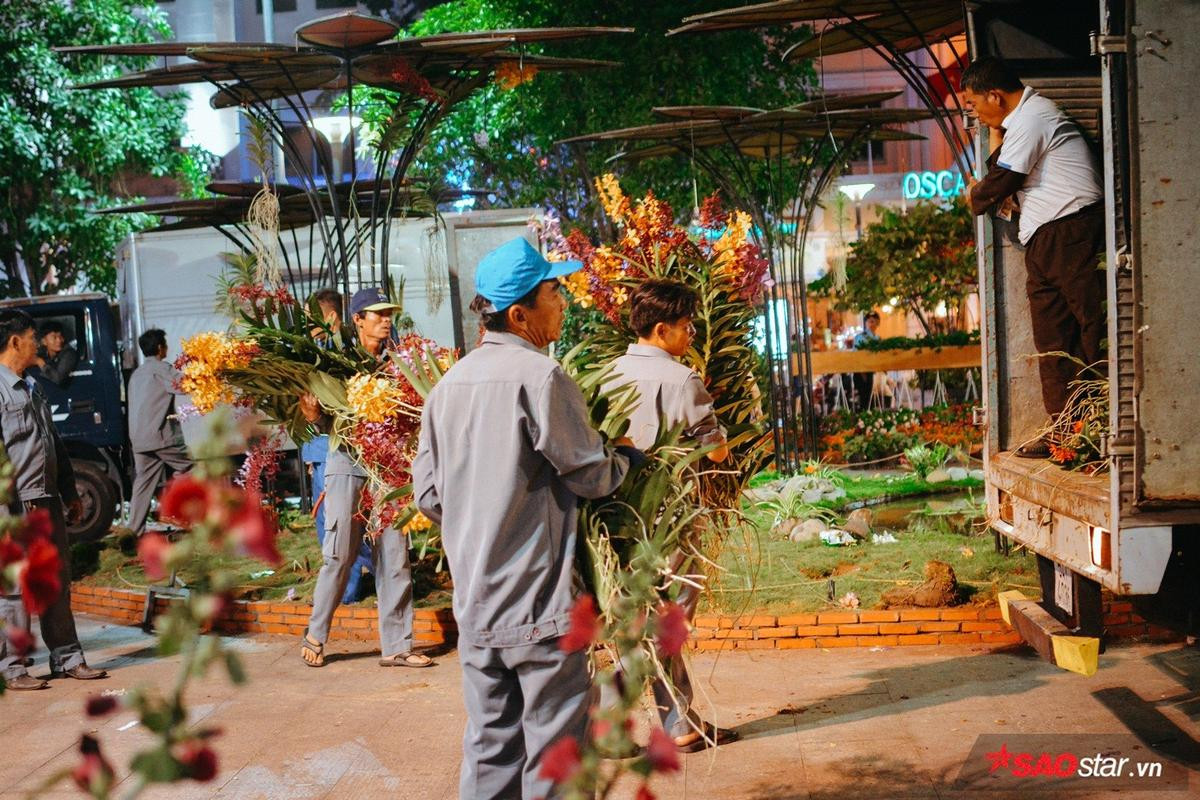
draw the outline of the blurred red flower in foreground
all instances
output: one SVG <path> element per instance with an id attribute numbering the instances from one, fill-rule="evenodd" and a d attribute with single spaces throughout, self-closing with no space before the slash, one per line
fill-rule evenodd
<path id="1" fill-rule="evenodd" d="M 594 597 L 585 594 L 578 597 L 570 613 L 570 630 L 560 638 L 560 649 L 565 652 L 573 652 L 589 647 L 600 629 Z"/>
<path id="2" fill-rule="evenodd" d="M 159 533 L 151 531 L 142 535 L 138 544 L 138 554 L 147 577 L 152 580 L 163 579 L 166 575 L 166 564 L 171 550 L 171 546 L 167 538 Z"/>
<path id="3" fill-rule="evenodd" d="M 106 715 L 116 709 L 118 704 L 116 697 L 109 695 L 93 695 L 88 697 L 85 708 L 87 716 L 92 717 L 97 717 Z"/>
<path id="4" fill-rule="evenodd" d="M 237 544 L 239 550 L 245 554 L 271 564 L 277 564 L 283 559 L 276 547 L 277 528 L 274 514 L 264 506 L 258 495 L 252 492 L 246 492 L 233 512 L 229 521 L 229 532 Z"/>
<path id="5" fill-rule="evenodd" d="M 34 639 L 31 633 L 23 627 L 10 626 L 2 635 L 7 637 L 9 646 L 16 656 L 22 657 L 29 653 L 34 647 Z"/>
<path id="6" fill-rule="evenodd" d="M 656 800 L 656 798 L 649 788 L 647 784 L 644 783 L 640 785 L 635 797 L 635 800 Z"/>
<path id="7" fill-rule="evenodd" d="M 93 737 L 84 735 L 81 740 L 79 749 L 83 757 L 81 761 L 72 771 L 72 778 L 78 787 L 94 797 L 106 797 L 115 778 L 114 772 L 110 764 L 105 760 L 100 751 L 99 742 Z"/>
<path id="8" fill-rule="evenodd" d="M 188 777 L 199 782 L 206 782 L 215 778 L 218 773 L 218 763 L 216 753 L 208 746 L 195 742 L 190 742 L 184 745 L 178 759 L 184 767 Z"/>
<path id="9" fill-rule="evenodd" d="M 579 744 L 572 736 L 565 736 L 545 751 L 539 773 L 540 777 L 551 780 L 556 784 L 560 784 L 570 780 L 581 767 Z"/>
<path id="10" fill-rule="evenodd" d="M 160 517 L 186 527 L 194 526 L 205 519 L 212 498 L 208 485 L 189 474 L 184 474 L 175 477 L 169 482 L 159 498 Z"/>
<path id="11" fill-rule="evenodd" d="M 29 541 L 39 538 L 50 539 L 53 532 L 53 525 L 49 510 L 42 508 L 36 508 L 26 513 L 22 523 L 24 540 Z"/>
<path id="12" fill-rule="evenodd" d="M 665 657 L 678 655 L 689 636 L 689 627 L 686 614 L 682 607 L 673 602 L 665 602 L 659 606 L 657 616 L 657 631 L 656 638 L 660 654 Z"/>
<path id="13" fill-rule="evenodd" d="M 679 770 L 680 764 L 677 747 L 671 737 L 661 728 L 653 728 L 646 751 L 646 757 L 652 770 L 658 772 L 671 772 Z"/>
<path id="14" fill-rule="evenodd" d="M 62 586 L 59 574 L 61 564 L 57 548 L 47 538 L 40 537 L 30 540 L 26 550 L 25 564 L 20 573 L 19 580 L 23 603 L 31 614 L 42 614 L 59 596 Z"/>

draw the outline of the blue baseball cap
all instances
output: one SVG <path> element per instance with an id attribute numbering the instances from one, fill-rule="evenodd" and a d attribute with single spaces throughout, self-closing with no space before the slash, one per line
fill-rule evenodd
<path id="1" fill-rule="evenodd" d="M 395 310 L 402 307 L 391 302 L 384 291 L 377 287 L 368 287 L 356 291 L 351 299 L 349 309 L 351 315 L 372 311 Z"/>
<path id="2" fill-rule="evenodd" d="M 476 292 L 491 302 L 496 312 L 505 310 L 544 281 L 567 275 L 577 271 L 583 267 L 583 262 L 576 260 L 549 262 L 525 238 L 517 238 L 504 244 L 485 255 L 476 267 L 475 280 Z"/>

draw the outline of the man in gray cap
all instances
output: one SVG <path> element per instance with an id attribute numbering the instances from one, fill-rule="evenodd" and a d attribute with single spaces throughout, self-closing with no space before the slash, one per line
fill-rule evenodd
<path id="1" fill-rule="evenodd" d="M 310 622 L 302 643 L 301 654 L 308 666 L 320 667 L 325 665 L 324 644 L 328 637 L 332 617 L 343 596 L 363 540 L 365 529 L 363 509 L 359 508 L 367 474 L 354 460 L 345 443 L 329 449 L 325 470 L 325 536 L 322 548 L 324 560 L 317 579 Z M 378 621 L 381 649 L 380 665 L 388 667 L 428 667 L 434 664 L 427 656 L 413 652 L 413 591 L 406 533 L 387 527 L 379 535 L 374 545 Z M 382 362 L 386 345 L 392 334 L 392 318 L 399 306 L 390 302 L 382 289 L 366 288 L 354 293 L 350 305 L 350 313 L 360 346 Z M 323 413 L 316 398 L 307 393 L 300 399 L 300 408 L 305 417 L 320 430 L 328 432 L 332 417 Z"/>
<path id="2" fill-rule="evenodd" d="M 558 640 L 569 629 L 569 613 L 580 590 L 575 569 L 577 498 L 602 498 L 617 489 L 638 452 L 614 453 L 592 427 L 582 393 L 559 365 L 542 350 L 560 336 L 565 302 L 556 279 L 581 268 L 580 262 L 548 262 L 522 238 L 488 253 L 477 266 L 474 310 L 481 314 L 485 331 L 480 346 L 454 365 L 432 390 L 424 407 L 418 452 L 413 464 L 413 495 L 420 511 L 441 526 L 443 545 L 455 583 L 453 601 L 467 715 L 459 796 L 465 799 L 546 797 L 553 787 L 538 775 L 546 748 L 567 735 L 582 740 L 593 696 L 585 652 L 562 652 Z"/>

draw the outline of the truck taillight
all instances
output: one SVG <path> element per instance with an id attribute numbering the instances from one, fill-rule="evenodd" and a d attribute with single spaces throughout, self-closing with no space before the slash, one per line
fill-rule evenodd
<path id="1" fill-rule="evenodd" d="M 1111 536 L 1109 531 L 1096 526 L 1089 526 L 1091 559 L 1094 566 L 1107 570 L 1111 570 Z"/>
<path id="2" fill-rule="evenodd" d="M 1013 504 L 1012 499 L 1009 493 L 1003 490 L 997 490 L 998 509 L 1000 520 L 1012 526 L 1014 521 Z"/>

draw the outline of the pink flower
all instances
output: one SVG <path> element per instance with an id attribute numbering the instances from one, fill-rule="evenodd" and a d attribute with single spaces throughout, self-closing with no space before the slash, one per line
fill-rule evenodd
<path id="1" fill-rule="evenodd" d="M 680 764 L 677 747 L 671 737 L 661 728 L 653 728 L 651 733 L 646 752 L 646 757 L 652 771 L 659 772 L 673 772 L 680 769 Z"/>
<path id="2" fill-rule="evenodd" d="M 33 636 L 29 631 L 22 627 L 9 626 L 3 635 L 7 638 L 9 646 L 16 656 L 22 657 L 29 653 L 34 647 L 35 643 Z"/>
<path id="3" fill-rule="evenodd" d="M 575 652 L 583 649 L 591 645 L 599 629 L 599 623 L 594 598 L 590 595 L 585 594 L 578 597 L 570 613 L 570 630 L 560 638 L 559 645 L 561 650 L 565 652 Z"/>
<path id="4" fill-rule="evenodd" d="M 686 612 L 675 602 L 666 602 L 659 605 L 657 616 L 657 629 L 656 638 L 659 651 L 663 657 L 677 656 L 689 637 L 689 627 Z"/>
<path id="5" fill-rule="evenodd" d="M 577 773 L 581 766 L 579 743 L 572 736 L 566 736 L 547 749 L 543 755 L 539 773 L 540 778 L 548 779 L 557 785 L 567 782 Z"/>
<path id="6" fill-rule="evenodd" d="M 166 564 L 172 551 L 172 547 L 167 538 L 159 533 L 151 531 L 142 535 L 138 544 L 138 554 L 146 576 L 152 580 L 158 580 L 167 576 Z"/>
<path id="7" fill-rule="evenodd" d="M 31 614 L 40 614 L 57 600 L 62 589 L 62 585 L 59 573 L 61 565 L 58 550 L 48 539 L 39 537 L 30 542 L 26 551 L 25 565 L 21 571 L 19 579 L 23 603 Z"/>

